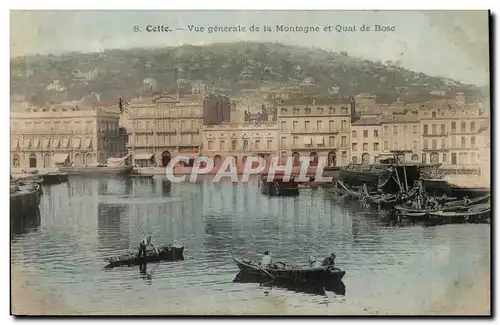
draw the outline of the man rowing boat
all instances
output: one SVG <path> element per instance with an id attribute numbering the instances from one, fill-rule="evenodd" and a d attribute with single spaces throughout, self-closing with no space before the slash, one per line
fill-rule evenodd
<path id="1" fill-rule="evenodd" d="M 146 254 L 147 250 L 148 247 L 152 247 L 155 251 L 157 255 L 158 253 L 158 252 L 156 248 L 152 243 L 152 237 L 150 236 L 145 237 L 140 243 L 139 248 L 138 258 L 146 258 Z"/>

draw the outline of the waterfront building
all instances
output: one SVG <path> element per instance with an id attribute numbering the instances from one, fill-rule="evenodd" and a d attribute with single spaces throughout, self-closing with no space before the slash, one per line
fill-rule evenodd
<path id="1" fill-rule="evenodd" d="M 382 139 L 381 132 L 381 115 L 364 115 L 354 119 L 351 123 L 351 162 L 354 164 L 375 164 L 379 162 L 379 158 L 382 151 L 381 143 Z"/>
<path id="2" fill-rule="evenodd" d="M 214 158 L 217 165 L 228 156 L 235 157 L 237 163 L 242 164 L 248 156 L 256 156 L 267 157 L 279 151 L 278 138 L 279 138 L 278 125 L 275 123 L 250 123 L 241 122 L 222 125 L 207 125 L 203 126 L 203 156 Z"/>
<path id="3" fill-rule="evenodd" d="M 107 158 L 120 156 L 123 152 L 123 148 L 120 148 L 119 117 L 117 113 L 101 108 L 81 108 L 77 106 L 53 105 L 40 107 L 31 107 L 27 110 L 11 112 L 11 144 L 10 155 L 12 167 L 17 168 L 49 168 L 59 164 L 74 164 L 74 166 L 88 166 L 106 162 Z"/>
<path id="4" fill-rule="evenodd" d="M 419 116 L 418 112 L 410 109 L 398 109 L 386 114 L 382 113 L 381 118 L 381 146 L 383 154 L 387 155 L 394 151 L 404 152 L 404 161 L 408 163 L 421 163 L 421 136 Z"/>
<path id="5" fill-rule="evenodd" d="M 424 103 L 419 104 L 419 112 L 422 136 L 421 140 L 422 144 L 422 163 L 439 163 L 457 165 L 478 164 L 480 145 L 477 135 L 482 125 L 489 124 L 489 109 L 483 109 L 477 105 L 473 104 L 467 104 L 462 93 L 458 93 L 455 101 L 451 100 L 441 100 Z"/>
<path id="6" fill-rule="evenodd" d="M 200 131 L 203 123 L 203 96 L 198 94 L 178 96 L 160 95 L 132 100 L 127 109 L 129 130 L 127 127 L 128 137 L 128 148 L 131 154 L 135 165 L 144 167 L 149 166 L 167 166 L 171 158 L 179 154 L 190 155 L 193 159 L 199 154 L 202 140 Z"/>
<path id="7" fill-rule="evenodd" d="M 339 166 L 349 164 L 350 160 L 350 144 L 351 118 L 354 114 L 355 107 L 353 98 L 320 97 L 318 98 L 308 98 L 281 100 L 276 104 L 278 125 L 280 134 L 279 147 L 282 156 L 302 156 L 327 157 L 329 166 Z"/>

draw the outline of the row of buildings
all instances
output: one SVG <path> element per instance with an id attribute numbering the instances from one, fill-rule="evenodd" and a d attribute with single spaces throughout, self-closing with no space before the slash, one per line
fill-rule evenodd
<path id="1" fill-rule="evenodd" d="M 249 156 L 266 156 L 277 153 L 284 157 L 298 155 L 327 157 L 329 165 L 338 166 L 354 163 L 376 164 L 380 158 L 394 150 L 405 151 L 407 161 L 417 163 L 474 164 L 481 158 L 480 149 L 485 147 L 484 139 L 489 139 L 489 107 L 483 108 L 476 104 L 466 104 L 463 94 L 458 94 L 456 100 L 441 100 L 413 105 L 398 104 L 384 106 L 363 102 L 362 98 L 317 97 L 274 100 L 270 105 L 272 113 L 261 119 L 249 119 L 239 122 L 230 122 L 234 106 L 227 96 L 196 93 L 182 96 L 159 95 L 136 99 L 126 103 L 122 115 L 117 110 L 97 108 L 82 108 L 44 107 L 22 112 L 13 112 L 11 116 L 11 165 L 18 167 L 47 167 L 62 161 L 79 166 L 105 162 L 107 158 L 131 153 L 135 166 L 166 166 L 172 157 L 182 154 L 191 156 L 193 163 L 195 156 L 202 155 L 220 159 L 230 156 L 235 157 L 240 162 Z M 358 109 L 363 104 L 364 109 Z"/>

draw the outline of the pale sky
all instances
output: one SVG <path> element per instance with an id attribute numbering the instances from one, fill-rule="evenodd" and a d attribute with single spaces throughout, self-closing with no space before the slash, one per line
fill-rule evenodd
<path id="1" fill-rule="evenodd" d="M 220 42 L 243 41 L 266 41 L 320 48 L 337 52 L 347 51 L 350 55 L 372 60 L 400 60 L 405 68 L 437 76 L 446 77 L 481 86 L 489 84 L 489 52 L 488 11 L 290 11 L 131 11 L 11 11 L 11 57 L 34 54 L 59 54 L 71 51 L 93 52 L 115 48 L 175 46 L 189 44 L 197 45 Z M 261 32 L 227 33 L 188 32 L 186 25 L 211 26 L 260 26 Z M 275 31 L 276 25 L 294 26 L 319 26 L 322 32 L 314 33 L 280 33 Z M 185 30 L 169 33 L 133 33 L 134 24 L 144 29 L 146 25 L 164 25 Z M 358 29 L 364 24 L 372 26 L 376 24 L 395 26 L 395 32 L 362 32 Z M 329 25 L 356 26 L 356 32 L 323 32 L 323 27 Z M 270 26 L 273 32 L 262 32 L 264 25 Z"/>

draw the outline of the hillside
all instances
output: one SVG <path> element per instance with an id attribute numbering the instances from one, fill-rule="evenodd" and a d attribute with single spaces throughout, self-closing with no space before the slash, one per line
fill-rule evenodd
<path id="1" fill-rule="evenodd" d="M 301 82 L 308 77 L 312 77 L 318 89 L 328 89 L 334 86 L 339 88 L 339 95 L 351 96 L 360 93 L 374 93 L 389 102 L 399 97 L 409 102 L 433 98 L 431 91 L 446 91 L 448 97 L 459 91 L 463 91 L 470 97 L 475 97 L 479 91 L 473 86 L 466 85 L 445 78 L 435 77 L 401 68 L 391 62 L 374 62 L 349 56 L 347 52 L 335 53 L 323 50 L 270 43 L 240 43 L 215 44 L 204 46 L 184 46 L 172 48 L 112 50 L 99 53 L 70 53 L 59 56 L 50 55 L 46 56 L 40 55 L 11 59 L 11 95 L 20 95 L 26 98 L 35 96 L 39 99 L 56 101 L 77 100 L 93 92 L 101 94 L 101 100 L 114 101 L 120 97 L 129 98 L 140 94 L 144 91 L 143 81 L 149 77 L 156 81 L 158 91 L 172 91 L 180 78 L 186 83 L 197 80 L 229 90 L 232 95 L 238 95 L 241 89 L 258 87 L 263 82 L 273 85 L 293 85 Z"/>

